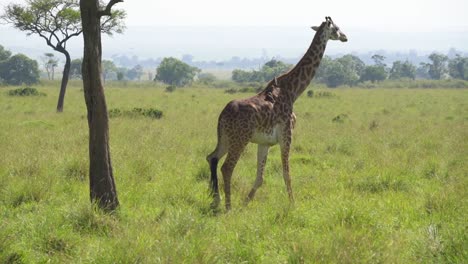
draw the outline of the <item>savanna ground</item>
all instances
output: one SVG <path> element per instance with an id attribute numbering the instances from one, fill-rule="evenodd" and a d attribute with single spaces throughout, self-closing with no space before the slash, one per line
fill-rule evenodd
<path id="1" fill-rule="evenodd" d="M 87 136 L 87 124 L 83 93 L 77 83 L 67 91 L 64 114 L 54 112 L 59 85 L 38 87 L 47 96 L 27 97 L 7 96 L 8 87 L 0 90 L 0 262 L 21 263 L 51 262 L 58 263 L 297 263 L 466 263 L 468 256 L 467 228 L 468 100 L 468 90 L 444 89 L 345 89 L 329 90 L 320 97 L 309 97 L 305 94 L 296 102 L 295 109 L 298 120 L 294 134 L 291 155 L 291 172 L 296 200 L 295 206 L 290 206 L 282 177 L 278 146 L 271 148 L 266 170 L 265 183 L 259 190 L 253 202 L 246 207 L 241 203 L 254 182 L 256 166 L 256 146 L 250 145 L 237 166 L 233 176 L 233 211 L 214 213 L 209 209 L 208 180 L 209 172 L 205 157 L 215 147 L 217 116 L 229 100 L 253 95 L 248 93 L 227 94 L 221 89 L 193 88 L 178 89 L 172 93 L 165 92 L 163 87 L 114 87 L 107 85 L 106 92 L 109 109 L 157 108 L 163 111 L 163 118 L 156 119 L 135 115 L 123 115 L 111 118 L 110 125 L 112 159 L 121 207 L 114 215 L 108 215 L 93 209 L 89 202 Z"/>

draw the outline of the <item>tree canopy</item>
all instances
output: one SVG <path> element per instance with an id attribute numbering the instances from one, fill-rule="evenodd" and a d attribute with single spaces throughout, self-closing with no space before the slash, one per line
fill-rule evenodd
<path id="1" fill-rule="evenodd" d="M 188 84 L 192 82 L 197 73 L 201 71 L 197 68 L 191 66 L 173 57 L 164 58 L 161 63 L 157 69 L 157 74 L 156 72 L 155 80 L 161 81 L 170 85 L 183 86 Z"/>
<path id="2" fill-rule="evenodd" d="M 82 33 L 81 18 L 78 0 L 26 0 L 25 5 L 13 3 L 6 6 L 3 13 L 0 17 L 0 19 L 18 29 L 25 32 L 29 35 L 37 35 L 44 39 L 47 45 L 56 51 L 65 55 L 65 61 L 57 109 L 58 112 L 63 111 L 63 102 L 70 72 L 71 58 L 66 46 L 68 40 L 81 34 Z M 101 20 L 101 32 L 111 35 L 114 32 L 121 33 L 124 28 L 123 20 L 127 14 L 121 10 L 116 10 Z"/>
<path id="3" fill-rule="evenodd" d="M 12 85 L 18 85 L 25 84 L 30 85 L 38 82 L 39 78 L 39 72 L 38 65 L 37 61 L 31 59 L 23 54 L 16 54 L 4 60 L 0 60 L 0 78 L 6 83 Z"/>

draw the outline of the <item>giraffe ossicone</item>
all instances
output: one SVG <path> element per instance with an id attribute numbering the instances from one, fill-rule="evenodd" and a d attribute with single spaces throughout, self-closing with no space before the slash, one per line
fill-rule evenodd
<path id="1" fill-rule="evenodd" d="M 211 189 L 213 197 L 212 207 L 217 208 L 221 200 L 218 187 L 217 166 L 219 160 L 227 154 L 226 158 L 221 168 L 224 184 L 225 201 L 226 211 L 231 209 L 231 179 L 233 171 L 243 151 L 248 143 L 258 143 L 257 160 L 257 176 L 254 184 L 246 199 L 246 203 L 254 197 L 257 190 L 263 183 L 264 169 L 266 163 L 269 147 L 280 144 L 283 176 L 290 201 L 294 202 L 289 171 L 289 156 L 293 130 L 296 119 L 293 109 L 293 105 L 296 100 L 305 90 L 313 78 L 323 56 L 328 40 L 338 40 L 346 43 L 347 37 L 329 17 L 324 21 L 319 27 L 312 28 L 317 31 L 310 46 L 300 61 L 289 71 L 271 80 L 263 91 L 252 97 L 246 99 L 234 100 L 228 103 L 219 116 L 217 130 L 217 144 L 215 149 L 207 158 L 211 172 Z"/>

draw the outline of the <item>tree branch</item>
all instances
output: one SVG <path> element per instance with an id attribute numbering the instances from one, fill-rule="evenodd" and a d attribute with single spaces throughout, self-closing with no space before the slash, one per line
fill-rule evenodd
<path id="1" fill-rule="evenodd" d="M 120 2 L 123 2 L 123 0 L 111 0 L 107 5 L 105 9 L 98 12 L 98 16 L 99 18 L 103 16 L 111 16 L 111 9 L 113 6 L 114 5 Z"/>

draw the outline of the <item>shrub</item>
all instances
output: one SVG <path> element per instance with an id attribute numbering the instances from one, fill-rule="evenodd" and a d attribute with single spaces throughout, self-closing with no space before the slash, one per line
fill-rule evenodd
<path id="1" fill-rule="evenodd" d="M 238 92 L 238 90 L 234 88 L 229 88 L 225 90 L 225 93 L 233 94 Z"/>
<path id="2" fill-rule="evenodd" d="M 153 108 L 134 108 L 131 110 L 122 110 L 118 108 L 113 109 L 109 110 L 109 117 L 112 118 L 125 116 L 123 117 L 129 117 L 142 116 L 154 119 L 158 119 L 162 118 L 163 114 L 164 113 L 160 110 Z"/>
<path id="3" fill-rule="evenodd" d="M 165 90 L 167 92 L 172 92 L 176 90 L 176 86 L 174 85 L 170 85 L 166 87 Z"/>
<path id="4" fill-rule="evenodd" d="M 44 93 L 40 93 L 36 88 L 27 87 L 25 88 L 20 88 L 12 90 L 11 89 L 8 93 L 9 96 L 43 96 L 47 95 Z"/>

